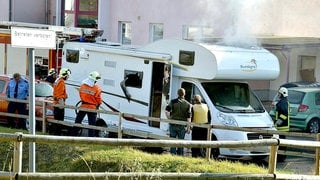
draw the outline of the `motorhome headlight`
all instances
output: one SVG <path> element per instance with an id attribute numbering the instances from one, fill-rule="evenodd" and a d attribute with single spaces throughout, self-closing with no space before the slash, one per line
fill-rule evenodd
<path id="1" fill-rule="evenodd" d="M 237 127 L 238 125 L 236 121 L 233 116 L 227 115 L 223 113 L 219 112 L 218 114 L 217 112 L 217 117 L 219 121 L 221 121 L 224 125 L 229 126 L 235 126 Z"/>
<path id="2" fill-rule="evenodd" d="M 49 116 L 47 115 L 51 116 L 54 115 L 53 111 L 50 109 L 46 109 L 46 115 Z"/>

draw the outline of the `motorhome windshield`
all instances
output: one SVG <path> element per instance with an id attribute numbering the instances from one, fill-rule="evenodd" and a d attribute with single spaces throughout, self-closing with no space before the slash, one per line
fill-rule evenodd
<path id="1" fill-rule="evenodd" d="M 249 88 L 248 84 L 244 83 L 239 83 L 217 82 L 206 82 L 201 84 L 206 91 L 212 102 L 218 110 L 225 112 L 232 112 L 236 113 L 243 112 L 245 113 L 250 112 L 254 113 L 255 112 L 263 112 L 265 111 L 261 103 L 257 97 Z"/>

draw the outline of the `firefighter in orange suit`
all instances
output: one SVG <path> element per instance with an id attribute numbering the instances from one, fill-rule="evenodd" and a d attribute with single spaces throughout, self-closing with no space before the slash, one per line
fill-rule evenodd
<path id="1" fill-rule="evenodd" d="M 71 73 L 70 69 L 66 68 L 62 68 L 60 71 L 58 79 L 57 78 L 53 85 L 53 92 L 54 104 L 63 105 L 65 105 L 65 100 L 66 100 L 68 96 L 66 90 L 65 82 L 69 77 L 71 74 Z M 65 111 L 63 107 L 54 107 L 54 119 L 57 120 L 63 121 L 64 119 L 64 117 Z M 50 128 L 49 131 L 56 135 L 60 135 L 61 133 L 61 125 L 53 123 Z"/>
<path id="2" fill-rule="evenodd" d="M 80 108 L 84 108 L 92 110 L 94 110 L 98 109 L 102 102 L 101 94 L 101 90 L 100 86 L 96 84 L 97 80 L 101 79 L 101 77 L 99 73 L 95 71 L 94 71 L 90 73 L 88 78 L 83 81 L 80 87 L 79 92 L 80 97 L 81 101 L 81 105 Z M 79 111 L 76 118 L 75 123 L 81 123 L 86 114 L 88 118 L 89 125 L 95 125 L 97 114 L 96 112 L 87 111 L 79 110 Z M 89 129 L 88 137 L 94 137 L 95 135 L 95 130 L 91 129 Z M 80 128 L 74 127 L 73 131 L 73 135 L 77 137 Z"/>

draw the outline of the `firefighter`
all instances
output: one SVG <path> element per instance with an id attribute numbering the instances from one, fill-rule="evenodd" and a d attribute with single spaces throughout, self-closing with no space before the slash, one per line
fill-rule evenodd
<path id="1" fill-rule="evenodd" d="M 54 104 L 65 105 L 65 101 L 68 97 L 66 89 L 65 82 L 69 77 L 71 74 L 71 70 L 67 68 L 62 68 L 60 71 L 58 79 L 54 82 L 53 91 Z M 54 119 L 57 120 L 63 121 L 65 112 L 64 107 L 54 107 Z M 58 135 L 62 134 L 61 133 L 61 125 L 57 124 L 53 123 L 55 124 L 52 124 L 50 130 L 53 134 Z"/>
<path id="2" fill-rule="evenodd" d="M 275 123 L 275 127 L 280 131 L 288 132 L 290 127 L 289 106 L 289 102 L 287 98 L 288 96 L 288 89 L 284 87 L 281 87 L 278 92 L 278 96 L 280 100 L 277 102 L 276 106 Z M 278 162 L 284 162 L 287 156 L 285 155 L 287 154 L 278 154 L 277 161 Z M 280 146 L 279 149 L 280 150 L 286 151 L 287 149 L 288 148 L 284 146 Z M 286 136 L 284 135 L 279 135 L 280 139 L 286 139 Z"/>
<path id="3" fill-rule="evenodd" d="M 52 68 L 48 71 L 48 75 L 45 80 L 46 81 L 52 84 L 55 82 L 57 73 L 55 69 L 53 68 Z"/>
<path id="4" fill-rule="evenodd" d="M 94 110 L 98 109 L 102 102 L 101 94 L 101 90 L 100 85 L 96 84 L 97 80 L 101 79 L 101 78 L 100 74 L 96 71 L 94 71 L 90 73 L 88 78 L 84 80 L 83 81 L 81 85 L 79 90 L 79 94 L 81 101 L 81 103 L 80 108 L 84 108 L 92 110 Z M 95 125 L 97 116 L 97 112 L 79 110 L 76 117 L 75 123 L 81 124 L 84 117 L 85 117 L 86 114 L 88 118 L 89 125 Z M 89 129 L 88 137 L 94 137 L 95 135 L 95 130 L 91 129 Z M 77 136 L 79 132 L 79 128 L 74 126 L 73 131 L 73 136 Z"/>
<path id="5" fill-rule="evenodd" d="M 288 92 L 287 88 L 283 87 L 281 87 L 278 92 L 279 100 L 276 105 L 276 109 L 275 124 L 276 128 L 280 131 L 289 131 L 290 124 L 289 109 L 289 103 L 287 98 L 288 96 Z"/>

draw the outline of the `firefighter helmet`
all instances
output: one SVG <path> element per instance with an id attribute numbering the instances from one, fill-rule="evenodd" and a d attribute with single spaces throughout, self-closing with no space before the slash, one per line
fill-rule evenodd
<path id="1" fill-rule="evenodd" d="M 53 75 L 57 73 L 55 69 L 53 68 L 51 68 L 48 72 L 48 73 L 49 76 Z"/>
<path id="2" fill-rule="evenodd" d="M 62 68 L 60 71 L 59 77 L 60 76 L 61 77 L 65 77 L 70 76 L 71 72 L 71 70 L 67 68 Z"/>
<path id="3" fill-rule="evenodd" d="M 89 74 L 89 79 L 91 79 L 95 81 L 100 80 L 98 79 L 102 79 L 101 78 L 100 74 L 96 71 L 94 71 Z"/>
<path id="4" fill-rule="evenodd" d="M 281 87 L 278 92 L 284 96 L 282 97 L 287 97 L 288 96 L 288 92 L 287 88 L 283 87 Z"/>

